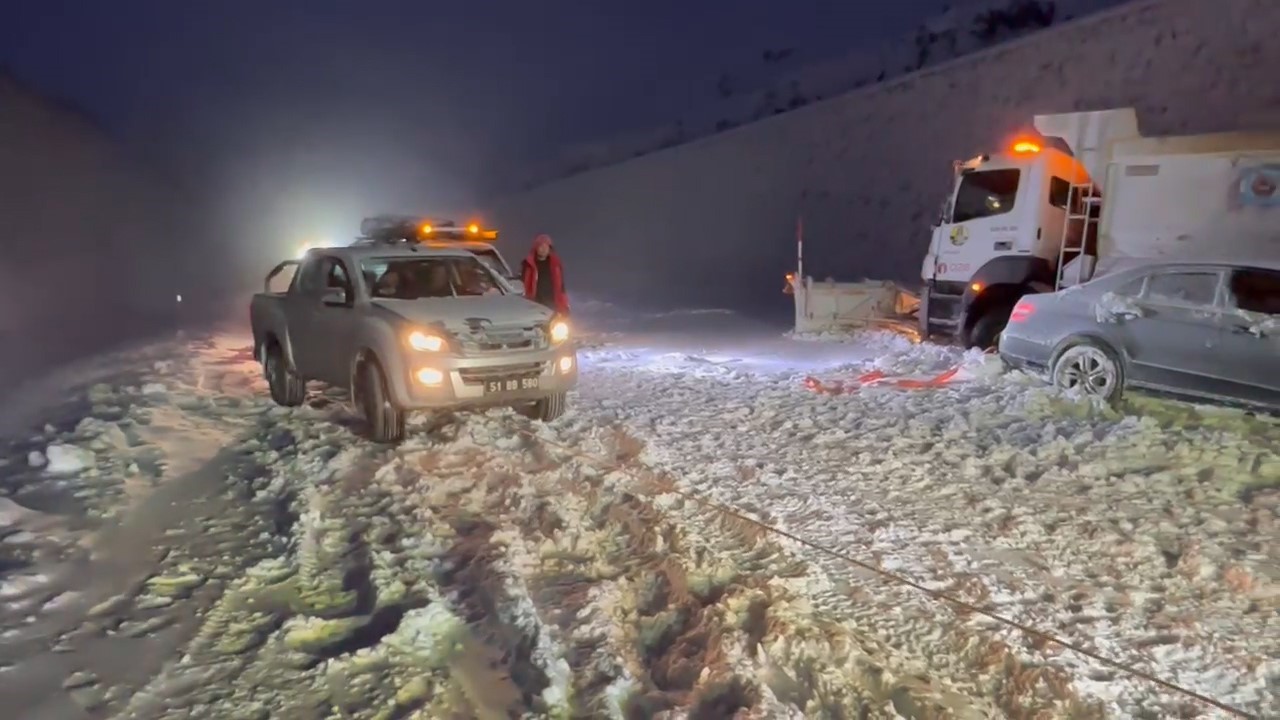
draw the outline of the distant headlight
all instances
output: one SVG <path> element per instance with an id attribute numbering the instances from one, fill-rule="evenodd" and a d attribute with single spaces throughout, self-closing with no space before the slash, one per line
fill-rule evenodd
<path id="1" fill-rule="evenodd" d="M 569 338 L 570 330 L 568 323 L 562 320 L 557 320 L 552 323 L 550 327 L 550 336 L 552 341 L 558 343 L 563 342 Z"/>
<path id="2" fill-rule="evenodd" d="M 409 346 L 415 350 L 427 352 L 437 352 L 443 349 L 445 345 L 444 339 L 439 336 L 415 330 L 409 333 L 407 340 Z"/>

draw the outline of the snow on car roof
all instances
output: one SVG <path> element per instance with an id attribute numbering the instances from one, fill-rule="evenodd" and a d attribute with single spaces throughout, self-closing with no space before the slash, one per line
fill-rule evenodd
<path id="1" fill-rule="evenodd" d="M 1224 257 L 1210 256 L 1208 257 L 1171 258 L 1143 257 L 1114 257 L 1100 262 L 1095 276 L 1132 270 L 1140 268 L 1190 266 L 1213 266 L 1246 267 L 1280 271 L 1280 258 L 1234 257 Z"/>
<path id="2" fill-rule="evenodd" d="M 335 248 L 329 248 L 325 250 L 344 252 L 355 258 L 386 257 L 474 257 L 473 254 L 463 249 L 438 247 L 404 243 L 406 244 L 383 244 L 357 245 Z"/>

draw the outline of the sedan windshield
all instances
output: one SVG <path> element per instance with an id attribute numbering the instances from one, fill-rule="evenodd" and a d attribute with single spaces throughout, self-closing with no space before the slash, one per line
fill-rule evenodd
<path id="1" fill-rule="evenodd" d="M 502 286 L 482 263 L 473 257 L 426 257 L 422 258 L 374 258 L 362 261 L 361 268 L 372 297 L 411 300 L 417 299 L 497 295 L 506 294 Z"/>

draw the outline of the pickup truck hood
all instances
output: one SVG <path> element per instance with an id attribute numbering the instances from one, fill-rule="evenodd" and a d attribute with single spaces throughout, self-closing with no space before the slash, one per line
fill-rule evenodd
<path id="1" fill-rule="evenodd" d="M 553 314 L 550 309 L 519 296 L 511 295 L 454 298 L 437 298 L 406 300 L 381 298 L 372 300 L 372 304 L 397 315 L 412 323 L 426 325 L 442 323 L 448 331 L 466 331 L 468 318 L 487 320 L 495 326 L 525 325 L 547 322 Z"/>

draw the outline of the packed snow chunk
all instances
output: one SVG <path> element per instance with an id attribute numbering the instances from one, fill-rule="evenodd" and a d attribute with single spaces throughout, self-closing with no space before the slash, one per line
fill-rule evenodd
<path id="1" fill-rule="evenodd" d="M 974 350 L 966 352 L 953 379 L 957 381 L 982 380 L 989 380 L 999 377 L 1005 373 L 1007 369 L 1004 362 L 998 355 Z"/>
<path id="2" fill-rule="evenodd" d="M 53 474 L 74 474 L 94 466 L 95 462 L 94 454 L 89 450 L 72 445 L 54 444 L 48 447 L 45 454 L 47 459 L 47 472 Z"/>
<path id="3" fill-rule="evenodd" d="M 18 527 L 23 525 L 26 520 L 37 513 L 23 506 L 8 498 L 0 498 L 0 528 Z"/>
<path id="4" fill-rule="evenodd" d="M 1260 337 L 1272 335 L 1280 331 L 1280 316 L 1255 312 L 1239 309 L 1235 309 L 1229 314 L 1237 319 L 1237 323 L 1250 334 Z"/>
<path id="5" fill-rule="evenodd" d="M 391 648 L 424 663 L 429 667 L 444 667 L 461 649 L 459 644 L 466 634 L 465 622 L 446 607 L 444 602 L 437 601 L 423 608 L 414 609 L 406 613 L 396 631 L 387 637 L 386 644 Z"/>
<path id="6" fill-rule="evenodd" d="M 148 383 L 142 386 L 141 391 L 143 395 L 151 396 L 154 395 L 162 395 L 167 393 L 167 387 L 161 383 Z"/>
<path id="7" fill-rule="evenodd" d="M 6 601 L 28 597 L 47 586 L 50 579 L 47 575 L 35 572 L 28 572 L 20 574 L 8 575 L 0 585 L 0 601 Z"/>
<path id="8" fill-rule="evenodd" d="M 47 462 L 46 458 L 43 453 L 36 451 L 31 451 L 28 455 L 28 465 L 37 468 L 45 466 Z"/>
<path id="9" fill-rule="evenodd" d="M 1114 323 L 1126 317 L 1138 317 L 1142 316 L 1142 311 L 1135 298 L 1119 295 L 1113 292 L 1108 292 L 1101 296 L 1094 306 L 1096 321 L 1102 323 Z"/>

